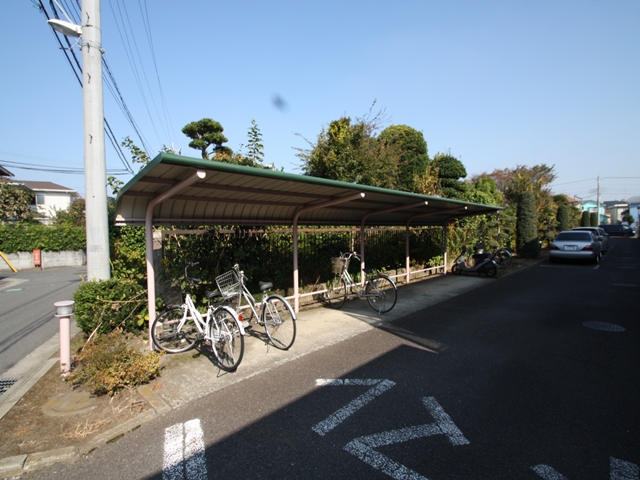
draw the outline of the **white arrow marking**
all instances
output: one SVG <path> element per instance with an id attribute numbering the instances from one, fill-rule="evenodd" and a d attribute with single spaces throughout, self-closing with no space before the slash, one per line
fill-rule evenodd
<path id="1" fill-rule="evenodd" d="M 356 438 L 347 444 L 344 449 L 372 467 L 398 480 L 413 479 L 427 479 L 414 471 L 376 451 L 375 448 L 435 435 L 445 435 L 453 446 L 470 444 L 449 416 L 433 397 L 426 397 L 422 399 L 424 405 L 435 420 L 434 423 L 409 427 Z"/>
<path id="2" fill-rule="evenodd" d="M 312 427 L 315 432 L 323 436 L 341 423 L 358 410 L 395 385 L 395 382 L 383 379 L 318 379 L 315 383 L 319 386 L 373 386 L 373 387 L 337 411 L 321 422 Z"/>
<path id="3" fill-rule="evenodd" d="M 640 480 L 640 468 L 635 464 L 610 457 L 610 480 Z M 531 468 L 539 475 L 539 476 L 546 480 L 567 480 L 566 477 L 557 472 L 555 469 L 547 465 L 542 464 Z"/>
<path id="4" fill-rule="evenodd" d="M 207 471 L 205 462 L 203 432 L 198 418 L 187 422 L 174 425 L 165 429 L 164 453 L 163 466 L 163 480 L 207 480 Z"/>

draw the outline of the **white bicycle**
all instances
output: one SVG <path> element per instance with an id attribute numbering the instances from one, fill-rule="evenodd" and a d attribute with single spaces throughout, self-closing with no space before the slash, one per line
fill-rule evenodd
<path id="1" fill-rule="evenodd" d="M 226 300 L 222 303 L 228 305 L 238 313 L 240 320 L 246 322 L 245 326 L 249 327 L 251 320 L 255 317 L 258 324 L 264 327 L 267 335 L 273 345 L 277 348 L 283 350 L 289 349 L 294 342 L 296 335 L 296 316 L 290 304 L 281 295 L 268 293 L 273 286 L 272 282 L 258 282 L 262 295 L 261 302 L 257 301 L 245 286 L 246 277 L 237 263 L 231 270 L 215 278 L 220 294 Z M 246 306 L 241 306 L 244 298 Z"/>
<path id="2" fill-rule="evenodd" d="M 226 371 L 235 371 L 242 359 L 244 352 L 244 339 L 245 331 L 238 316 L 234 310 L 228 306 L 221 304 L 215 306 L 209 305 L 205 314 L 199 313 L 190 295 L 187 291 L 183 305 L 170 307 L 155 319 L 151 328 L 153 344 L 158 348 L 169 353 L 178 353 L 190 350 L 203 341 L 210 345 L 220 368 Z M 201 282 L 198 278 L 188 277 L 187 269 L 198 264 L 198 262 L 189 262 L 185 268 L 185 280 L 191 288 Z M 211 301 L 217 294 L 213 292 L 205 292 L 205 296 Z"/>

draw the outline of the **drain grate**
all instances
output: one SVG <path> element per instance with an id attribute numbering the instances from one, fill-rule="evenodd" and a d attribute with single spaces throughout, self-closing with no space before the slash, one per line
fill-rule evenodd
<path id="1" fill-rule="evenodd" d="M 4 393 L 12 386 L 18 381 L 18 379 L 12 378 L 0 378 L 0 395 Z"/>
<path id="2" fill-rule="evenodd" d="M 614 324 L 606 322 L 596 321 L 588 321 L 583 323 L 584 326 L 597 330 L 609 332 L 622 332 L 626 330 L 624 327 Z"/>

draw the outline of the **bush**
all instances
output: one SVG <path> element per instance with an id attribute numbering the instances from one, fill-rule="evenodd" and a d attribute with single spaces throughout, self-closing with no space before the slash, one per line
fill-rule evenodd
<path id="1" fill-rule="evenodd" d="M 29 252 L 35 249 L 50 251 L 81 250 L 86 248 L 86 234 L 83 228 L 67 224 L 58 226 L 48 226 L 41 224 L 16 224 L 14 225 L 0 225 L 0 251 L 6 253 Z"/>
<path id="2" fill-rule="evenodd" d="M 80 353 L 76 356 L 74 368 L 67 378 L 75 385 L 84 385 L 93 391 L 95 395 L 106 394 L 113 395 L 122 388 L 130 388 L 147 383 L 160 374 L 161 366 L 161 354 L 157 352 L 151 352 L 143 353 L 137 348 L 127 345 L 127 337 L 119 330 L 115 330 L 106 335 L 101 335 L 88 342 Z"/>
<path id="3" fill-rule="evenodd" d="M 516 243 L 518 254 L 526 258 L 536 258 L 540 253 L 540 243 L 537 234 L 537 227 L 536 204 L 535 197 L 533 192 L 524 192 L 521 196 L 517 206 Z"/>
<path id="4" fill-rule="evenodd" d="M 76 303 L 75 308 L 75 317 L 77 325 L 86 333 L 92 333 L 95 329 L 99 333 L 107 333 L 117 328 L 121 328 L 125 331 L 139 333 L 148 319 L 146 290 L 136 282 L 131 280 L 113 278 L 105 281 L 93 281 L 81 283 L 74 294 L 73 298 Z"/>

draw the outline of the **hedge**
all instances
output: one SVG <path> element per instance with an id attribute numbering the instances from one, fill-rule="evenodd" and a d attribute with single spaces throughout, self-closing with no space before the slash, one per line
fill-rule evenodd
<path id="1" fill-rule="evenodd" d="M 70 225 L 52 226 L 48 226 L 41 224 L 6 224 L 0 226 L 0 250 L 4 253 L 30 252 L 35 249 L 50 251 L 80 250 L 86 248 L 86 234 L 83 228 Z"/>

